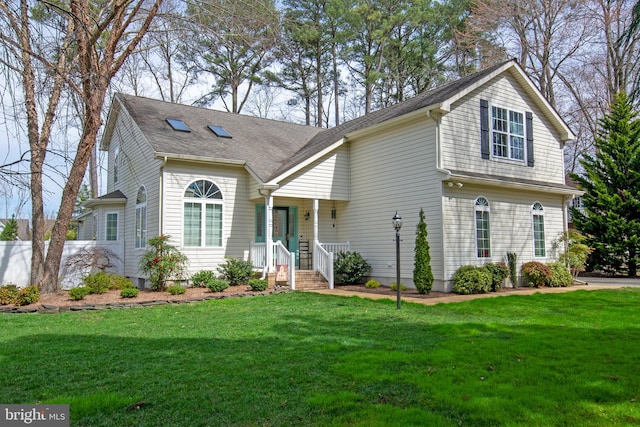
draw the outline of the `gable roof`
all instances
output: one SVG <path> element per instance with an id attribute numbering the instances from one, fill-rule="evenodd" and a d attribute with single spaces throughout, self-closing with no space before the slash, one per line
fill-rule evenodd
<path id="1" fill-rule="evenodd" d="M 258 178 L 264 181 L 289 158 L 300 149 L 314 136 L 324 130 L 319 128 L 219 111 L 215 110 L 178 104 L 117 93 L 114 98 L 126 109 L 150 144 L 156 156 L 191 160 L 243 165 L 247 166 Z M 175 131 L 167 122 L 167 118 L 181 120 L 189 127 L 190 132 Z M 218 137 L 208 126 L 210 125 L 222 126 L 232 137 Z"/>
<path id="2" fill-rule="evenodd" d="M 304 147 L 293 156 L 269 178 L 274 179 L 283 174 L 296 165 L 312 157 L 323 150 L 355 132 L 383 124 L 421 110 L 437 110 L 443 112 L 449 111 L 452 103 L 483 84 L 508 70 L 512 72 L 525 90 L 542 109 L 558 130 L 563 140 L 572 140 L 574 137 L 570 129 L 563 120 L 534 85 L 515 59 L 511 59 L 428 91 L 402 102 L 360 117 L 318 134 Z"/>
<path id="3" fill-rule="evenodd" d="M 170 158 L 228 164 L 243 165 L 261 182 L 276 185 L 280 180 L 339 145 L 355 133 L 375 128 L 426 111 L 437 111 L 445 113 L 450 110 L 452 103 L 504 72 L 510 72 L 553 124 L 563 140 L 573 140 L 573 134 L 567 125 L 534 85 L 521 67 L 512 59 L 480 71 L 421 94 L 402 102 L 344 123 L 333 128 L 326 129 L 178 104 L 118 93 L 115 98 L 103 138 L 102 149 L 108 146 L 120 107 L 124 107 L 140 129 L 157 156 Z M 181 119 L 191 132 L 173 130 L 166 119 Z M 230 133 L 231 138 L 219 137 L 209 129 L 209 125 L 221 126 Z"/>

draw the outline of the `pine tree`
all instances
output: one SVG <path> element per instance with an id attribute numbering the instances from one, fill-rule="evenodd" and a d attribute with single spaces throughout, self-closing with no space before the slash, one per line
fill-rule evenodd
<path id="1" fill-rule="evenodd" d="M 600 129 L 595 141 L 596 151 L 595 156 L 585 155 L 581 163 L 585 171 L 583 176 L 573 174 L 572 177 L 585 192 L 583 198 L 584 212 L 571 207 L 571 211 L 576 228 L 587 237 L 586 242 L 593 250 L 588 262 L 591 268 L 614 272 L 626 270 L 628 275 L 632 277 L 636 275 L 640 259 L 640 121 L 632 108 L 629 98 L 624 94 L 619 94 L 612 105 L 610 113 L 600 120 Z"/>
<path id="2" fill-rule="evenodd" d="M 18 225 L 17 221 L 13 215 L 12 218 L 6 222 L 2 231 L 0 234 L 0 241 L 16 241 L 18 238 Z"/>
<path id="3" fill-rule="evenodd" d="M 427 228 L 424 211 L 421 207 L 420 212 L 419 221 L 416 232 L 414 264 L 413 279 L 415 285 L 419 293 L 424 294 L 428 294 L 431 290 L 434 279 L 430 264 L 431 257 L 430 257 Z"/>

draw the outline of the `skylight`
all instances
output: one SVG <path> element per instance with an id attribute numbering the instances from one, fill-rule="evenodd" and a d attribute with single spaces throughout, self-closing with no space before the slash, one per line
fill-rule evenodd
<path id="1" fill-rule="evenodd" d="M 168 118 L 166 120 L 174 130 L 184 132 L 191 132 L 190 128 L 181 120 Z"/>
<path id="2" fill-rule="evenodd" d="M 220 126 L 213 125 L 209 125 L 208 127 L 217 137 L 228 138 L 232 138 L 232 135 L 222 127 Z"/>

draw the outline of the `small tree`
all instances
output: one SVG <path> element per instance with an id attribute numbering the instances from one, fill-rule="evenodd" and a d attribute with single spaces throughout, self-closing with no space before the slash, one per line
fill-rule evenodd
<path id="1" fill-rule="evenodd" d="M 12 218 L 6 222 L 2 231 L 0 234 L 0 241 L 16 241 L 18 238 L 18 225 L 17 221 L 13 215 Z"/>
<path id="2" fill-rule="evenodd" d="M 152 238 L 148 241 L 150 248 L 143 256 L 140 261 L 140 268 L 143 273 L 147 274 L 150 281 L 152 290 L 162 291 L 166 289 L 166 283 L 170 280 L 184 280 L 188 262 L 188 258 L 175 247 L 168 243 L 170 236 L 166 235 L 159 235 Z"/>
<path id="3" fill-rule="evenodd" d="M 430 263 L 430 250 L 427 238 L 428 234 L 424 211 L 421 207 L 419 217 L 419 222 L 417 226 L 416 233 L 414 262 L 413 279 L 415 286 L 420 294 L 428 294 L 431 290 L 434 279 Z"/>

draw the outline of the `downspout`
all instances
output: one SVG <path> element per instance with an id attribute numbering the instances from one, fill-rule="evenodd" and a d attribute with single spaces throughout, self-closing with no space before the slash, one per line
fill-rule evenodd
<path id="1" fill-rule="evenodd" d="M 436 171 L 445 174 L 448 180 L 451 176 L 451 171 L 442 167 L 441 146 L 440 148 L 441 140 L 441 114 L 432 114 L 431 110 L 427 110 L 427 115 L 429 118 L 435 121 L 436 129 L 435 135 L 436 165 Z M 446 237 L 444 220 L 445 216 L 445 211 L 443 199 L 444 194 L 442 194 L 440 206 L 441 208 L 440 216 L 441 220 L 441 232 L 442 240 L 441 244 L 442 252 L 441 260 L 443 291 L 447 291 L 446 286 L 447 278 L 446 261 L 446 257 L 445 255 L 447 251 L 446 242 Z"/>
<path id="2" fill-rule="evenodd" d="M 163 160 L 160 166 L 159 189 L 159 234 L 163 236 L 164 232 L 163 225 L 164 225 L 163 210 L 163 198 L 164 168 L 167 163 L 167 156 L 164 156 Z"/>

